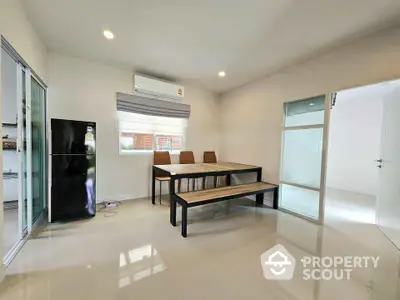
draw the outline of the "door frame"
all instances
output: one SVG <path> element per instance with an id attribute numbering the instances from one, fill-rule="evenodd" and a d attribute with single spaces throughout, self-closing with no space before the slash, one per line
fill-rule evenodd
<path id="1" fill-rule="evenodd" d="M 25 89 L 26 97 L 25 95 L 26 101 L 26 139 L 27 147 L 26 145 L 27 153 L 27 163 L 26 167 L 27 173 L 27 207 L 28 205 L 27 214 L 27 219 L 28 233 L 30 234 L 32 231 L 32 209 L 33 211 L 32 204 L 32 139 L 31 116 L 31 74 L 30 69 L 26 69 L 25 74 Z"/>
<path id="2" fill-rule="evenodd" d="M 324 123 L 322 124 L 305 125 L 295 126 L 285 126 L 285 121 L 286 117 L 285 106 L 288 103 L 296 102 L 308 99 L 311 97 L 296 100 L 283 102 L 283 110 L 281 144 L 280 167 L 280 177 L 283 171 L 284 138 L 286 130 L 298 130 L 318 128 L 322 128 L 323 132 L 322 140 L 321 163 L 320 180 L 320 184 L 319 188 L 315 188 L 282 180 L 281 178 L 279 181 L 279 189 L 281 189 L 281 183 L 301 188 L 320 192 L 319 193 L 318 218 L 316 219 L 299 213 L 280 206 L 280 198 L 278 204 L 279 210 L 286 212 L 317 224 L 323 224 L 325 216 L 325 199 L 326 181 L 327 165 L 328 145 L 329 133 L 330 113 L 333 93 L 327 93 L 320 96 L 324 95 Z"/>
<path id="3" fill-rule="evenodd" d="M 24 214 L 23 210 L 25 205 L 24 182 L 24 176 L 20 175 L 24 173 L 24 152 L 27 152 L 24 148 L 23 110 L 23 99 L 24 101 L 23 88 L 22 73 L 25 73 L 26 77 L 26 69 L 19 63 L 17 63 L 17 114 L 18 118 L 17 127 L 17 140 L 18 172 L 19 176 L 18 177 L 18 229 L 21 239 L 27 234 L 28 221 L 25 228 L 23 225 L 24 221 Z M 28 216 L 28 211 L 26 211 L 26 220 Z M 27 179 L 25 179 L 26 183 L 27 185 Z"/>

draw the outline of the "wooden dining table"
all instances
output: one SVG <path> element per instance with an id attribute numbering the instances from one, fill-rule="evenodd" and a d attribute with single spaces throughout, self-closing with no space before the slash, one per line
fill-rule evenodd
<path id="1" fill-rule="evenodd" d="M 207 163 L 185 164 L 152 165 L 152 204 L 155 205 L 155 184 L 156 176 L 165 176 L 170 177 L 170 194 L 175 195 L 175 184 L 176 180 L 184 178 L 195 178 L 211 176 L 227 176 L 227 185 L 231 185 L 231 177 L 233 174 L 250 173 L 256 173 L 257 178 L 257 182 L 261 182 L 262 172 L 262 168 L 258 166 L 249 165 L 231 162 L 223 162 L 219 163 Z M 171 217 L 176 209 L 176 202 L 171 199 Z M 257 202 L 262 202 L 264 198 L 264 193 L 256 195 Z M 174 200 L 174 197 L 170 198 Z"/>

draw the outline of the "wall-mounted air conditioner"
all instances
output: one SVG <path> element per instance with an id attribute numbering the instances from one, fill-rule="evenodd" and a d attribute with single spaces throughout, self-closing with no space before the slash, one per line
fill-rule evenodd
<path id="1" fill-rule="evenodd" d="M 167 100 L 182 100 L 184 97 L 184 87 L 180 85 L 159 80 L 146 77 L 139 75 L 134 75 L 134 92 L 135 94 L 149 97 L 162 99 Z"/>

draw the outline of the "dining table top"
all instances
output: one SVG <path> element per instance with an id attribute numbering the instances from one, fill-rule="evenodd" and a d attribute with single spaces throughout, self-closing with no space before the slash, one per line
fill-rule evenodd
<path id="1" fill-rule="evenodd" d="M 153 166 L 168 173 L 171 175 L 192 174 L 205 173 L 237 171 L 256 170 L 262 167 L 257 166 L 231 162 L 221 162 L 219 163 L 206 163 L 184 164 L 178 164 L 156 165 Z"/>

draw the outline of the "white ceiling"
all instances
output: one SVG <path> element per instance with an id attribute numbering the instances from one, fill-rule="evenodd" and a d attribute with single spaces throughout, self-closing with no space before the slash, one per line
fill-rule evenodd
<path id="1" fill-rule="evenodd" d="M 24 0 L 28 16 L 49 50 L 105 62 L 138 71 L 145 71 L 182 80 L 190 80 L 212 91 L 221 92 L 243 85 L 295 62 L 369 32 L 394 23 L 400 15 L 400 0 L 394 0 L 199 0 Z M 106 41 L 102 34 L 104 29 L 110 29 L 115 35 L 114 41 Z M 227 74 L 225 78 L 218 78 L 217 72 L 224 69 Z"/>

